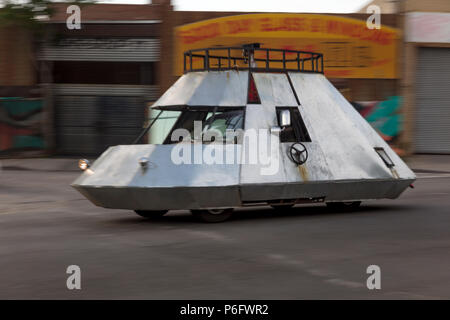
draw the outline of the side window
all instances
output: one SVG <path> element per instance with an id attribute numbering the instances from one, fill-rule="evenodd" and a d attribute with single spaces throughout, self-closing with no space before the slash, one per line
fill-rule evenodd
<path id="1" fill-rule="evenodd" d="M 232 143 L 226 140 L 228 130 L 240 132 L 237 130 L 243 128 L 244 108 L 224 107 L 214 112 L 215 107 L 205 108 L 197 109 L 183 110 L 173 125 L 172 121 L 172 127 L 163 144 L 171 144 L 180 142 L 178 141 L 172 141 L 172 133 L 178 129 L 184 129 L 188 131 L 192 139 L 195 133 L 195 121 L 201 121 L 202 127 L 200 128 L 204 138 L 205 138 L 204 134 L 208 132 L 208 130 L 214 130 L 219 132 L 222 136 L 224 143 Z M 202 142 L 212 142 L 208 140 Z"/>
<path id="2" fill-rule="evenodd" d="M 312 142 L 308 132 L 303 120 L 297 107 L 276 107 L 277 115 L 277 120 L 280 125 L 280 114 L 282 110 L 289 110 L 291 119 L 291 125 L 285 128 L 281 131 L 280 136 L 280 142 Z"/>

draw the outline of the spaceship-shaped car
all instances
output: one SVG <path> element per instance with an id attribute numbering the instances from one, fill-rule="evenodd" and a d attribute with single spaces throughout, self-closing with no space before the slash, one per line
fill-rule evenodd
<path id="1" fill-rule="evenodd" d="M 90 166 L 86 160 L 79 163 L 84 173 L 71 185 L 94 204 L 106 208 L 129 209 L 145 217 L 161 216 L 169 210 L 187 209 L 205 221 L 214 222 L 223 221 L 230 217 L 233 208 L 260 205 L 269 205 L 280 208 L 289 207 L 299 203 L 322 202 L 333 208 L 354 208 L 363 200 L 397 198 L 415 179 L 414 173 L 328 80 L 323 73 L 323 57 L 321 53 L 262 48 L 257 45 L 248 45 L 241 47 L 221 47 L 191 50 L 184 53 L 184 74 L 151 107 L 150 123 L 134 144 L 111 146 Z"/>

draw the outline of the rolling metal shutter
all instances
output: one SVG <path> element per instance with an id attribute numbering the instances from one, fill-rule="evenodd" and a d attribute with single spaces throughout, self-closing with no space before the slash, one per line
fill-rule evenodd
<path id="1" fill-rule="evenodd" d="M 57 153 L 71 155 L 97 155 L 104 151 L 108 146 L 131 143 L 142 130 L 147 102 L 154 101 L 159 97 L 159 86 L 130 85 L 97 85 L 75 84 L 54 84 L 54 99 Z M 160 60 L 160 40 L 156 38 L 77 38 L 73 37 L 63 39 L 55 43 L 45 43 L 38 55 L 38 59 L 46 61 L 86 61 L 119 62 L 155 62 Z"/>
<path id="2" fill-rule="evenodd" d="M 86 38 L 68 38 L 62 40 L 56 44 L 45 44 L 42 48 L 38 56 L 39 60 L 54 61 L 97 61 L 154 62 L 159 61 L 160 53 L 160 39 L 142 38 L 114 39 L 110 38 L 106 39 Z"/>
<path id="3" fill-rule="evenodd" d="M 71 85 L 55 85 L 55 118 L 57 142 L 57 150 L 58 154 L 75 155 L 97 155 L 106 150 L 108 146 L 123 144 L 130 144 L 142 130 L 145 117 L 146 102 L 156 100 L 158 92 L 157 86 L 128 87 L 124 86 L 93 86 Z"/>
<path id="4" fill-rule="evenodd" d="M 415 124 L 415 152 L 420 153 L 450 153 L 450 48 L 419 48 L 418 62 L 416 78 L 416 101 Z"/>

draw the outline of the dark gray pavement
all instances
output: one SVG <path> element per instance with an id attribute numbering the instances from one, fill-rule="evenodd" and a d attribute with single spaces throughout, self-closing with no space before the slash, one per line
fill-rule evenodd
<path id="1" fill-rule="evenodd" d="M 426 159 L 413 160 L 420 173 L 414 189 L 408 189 L 399 199 L 367 202 L 356 212 L 349 213 L 329 212 L 321 205 L 299 206 L 282 214 L 266 207 L 240 210 L 234 220 L 220 224 L 205 224 L 196 222 L 187 211 L 172 212 L 159 221 L 148 221 L 127 210 L 111 210 L 95 207 L 68 185 L 80 174 L 70 166 L 76 167 L 76 161 L 68 159 L 39 159 L 39 164 L 30 160 L 3 160 L 0 175 L 0 299 L 28 298 L 33 299 L 118 298 L 135 299 L 291 299 L 312 298 L 413 299 L 450 298 L 450 173 L 450 157 L 442 157 L 430 164 Z M 66 289 L 66 267 L 73 264 L 82 267 L 81 291 Z M 381 290 L 367 290 L 366 285 L 366 267 L 373 264 L 381 266 Z"/>

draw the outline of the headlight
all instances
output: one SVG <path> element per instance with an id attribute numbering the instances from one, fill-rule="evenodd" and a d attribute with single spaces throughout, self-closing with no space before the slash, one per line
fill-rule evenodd
<path id="1" fill-rule="evenodd" d="M 90 162 L 86 159 L 81 159 L 78 161 L 78 165 L 80 169 L 84 171 L 85 170 L 89 168 L 90 166 Z"/>

